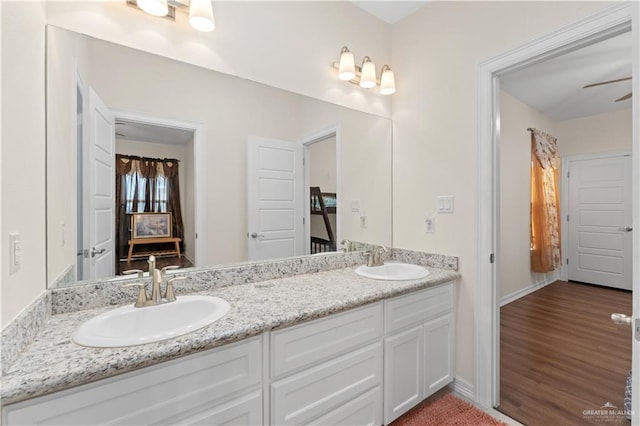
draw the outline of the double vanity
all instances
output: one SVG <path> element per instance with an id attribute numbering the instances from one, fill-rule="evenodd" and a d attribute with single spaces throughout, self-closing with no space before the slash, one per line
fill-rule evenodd
<path id="1" fill-rule="evenodd" d="M 177 301 L 156 306 L 133 308 L 136 291 L 125 292 L 130 299 L 127 307 L 98 307 L 75 311 L 64 303 L 83 297 L 68 289 L 52 293 L 52 312 L 30 344 L 2 377 L 3 424 L 274 424 L 387 424 L 454 379 L 454 285 L 458 259 L 394 249 L 384 267 L 362 268 L 363 255 L 354 253 L 286 260 L 189 273 L 176 289 Z M 93 337 L 111 330 L 111 338 L 145 339 L 157 332 L 157 323 L 171 334 L 170 338 L 133 346 L 104 339 L 79 345 L 71 340 L 71 335 L 94 322 Z M 196 310 L 223 313 L 192 332 L 179 332 Z M 201 275 L 212 274 L 246 282 L 220 286 L 225 279 L 207 282 Z M 260 277 L 260 268 L 273 278 L 247 283 L 249 275 Z M 144 324 L 137 332 L 133 327 L 122 327 L 122 318 Z M 109 288 L 123 298 L 120 287 L 113 283 Z M 159 315 L 150 321 L 140 319 L 139 315 Z M 123 333 L 112 331 L 120 326 Z"/>

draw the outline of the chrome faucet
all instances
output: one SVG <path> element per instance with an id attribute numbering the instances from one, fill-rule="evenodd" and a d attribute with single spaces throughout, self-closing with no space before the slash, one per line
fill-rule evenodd
<path id="1" fill-rule="evenodd" d="M 368 267 L 382 266 L 383 264 L 382 253 L 388 251 L 385 246 L 378 246 L 369 251 L 365 253 L 368 257 L 367 264 Z"/>
<path id="2" fill-rule="evenodd" d="M 161 286 L 166 275 L 166 271 L 179 268 L 179 266 L 168 266 L 158 270 L 156 267 L 156 260 L 155 256 L 151 255 L 148 260 L 149 268 L 149 274 L 152 279 L 152 288 L 150 297 L 147 295 L 145 283 L 131 283 L 122 285 L 123 288 L 135 287 L 139 288 L 137 299 L 133 307 L 144 307 L 157 305 L 171 302 L 176 300 L 173 285 L 175 282 L 186 279 L 183 277 L 176 277 L 168 280 L 166 287 L 164 296 L 161 295 Z M 127 274 L 137 273 L 140 278 L 143 272 L 139 270 L 124 271 Z"/>

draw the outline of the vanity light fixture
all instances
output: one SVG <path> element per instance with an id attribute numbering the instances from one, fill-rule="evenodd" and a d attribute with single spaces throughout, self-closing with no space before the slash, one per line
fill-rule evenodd
<path id="1" fill-rule="evenodd" d="M 189 9 L 189 23 L 196 30 L 204 32 L 209 32 L 215 30 L 215 22 L 211 0 L 126 0 L 127 5 L 138 8 L 154 16 L 164 17 L 175 21 L 175 11 L 177 8 L 182 9 Z"/>
<path id="2" fill-rule="evenodd" d="M 356 76 L 356 71 L 353 53 L 345 46 L 341 51 L 340 60 L 338 70 L 338 78 L 341 80 L 348 81 L 354 79 Z"/>
<path id="3" fill-rule="evenodd" d="M 380 86 L 379 93 L 383 95 L 390 95 L 396 92 L 394 73 L 389 66 L 385 64 L 381 70 L 381 77 L 378 82 L 376 75 L 375 64 L 368 55 L 364 57 L 361 66 L 355 65 L 353 53 L 345 46 L 341 49 L 340 56 L 340 62 L 333 62 L 333 68 L 338 70 L 338 79 L 356 84 L 367 89 L 376 87 L 378 85 Z"/>
<path id="4" fill-rule="evenodd" d="M 375 69 L 375 65 L 368 56 L 364 56 L 361 68 L 360 82 L 360 86 L 367 89 L 375 87 L 377 84 L 376 74 Z"/>
<path id="5" fill-rule="evenodd" d="M 381 72 L 380 91 L 381 95 L 391 95 L 396 91 L 394 74 L 390 67 L 385 64 L 382 68 Z"/>

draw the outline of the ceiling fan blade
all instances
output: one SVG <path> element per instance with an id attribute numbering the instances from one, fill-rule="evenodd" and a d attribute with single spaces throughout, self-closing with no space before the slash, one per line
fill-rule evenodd
<path id="1" fill-rule="evenodd" d="M 630 80 L 633 77 L 627 77 L 623 78 L 607 81 L 590 84 L 583 87 L 584 88 L 596 87 L 597 86 L 609 84 L 622 81 Z"/>
<path id="2" fill-rule="evenodd" d="M 614 101 L 615 102 L 623 101 L 631 98 L 632 97 L 632 93 L 627 93 L 629 94 L 625 95 Z"/>

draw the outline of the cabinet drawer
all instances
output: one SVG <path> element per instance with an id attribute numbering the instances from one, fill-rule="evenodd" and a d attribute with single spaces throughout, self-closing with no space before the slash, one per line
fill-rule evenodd
<path id="1" fill-rule="evenodd" d="M 382 344 L 378 342 L 353 352 L 274 383 L 271 386 L 271 424 L 277 425 L 302 424 L 309 424 L 353 401 L 360 395 L 382 384 Z"/>
<path id="2" fill-rule="evenodd" d="M 333 425 L 337 426 L 352 425 L 357 425 L 378 426 L 382 424 L 382 393 L 381 386 L 378 386 L 373 389 L 358 397 L 337 409 L 310 423 L 313 425 L 319 425 L 326 426 Z"/>
<path id="3" fill-rule="evenodd" d="M 148 424 L 186 415 L 212 406 L 216 401 L 252 388 L 259 389 L 262 376 L 262 343 L 259 337 L 236 344 L 229 345 L 100 381 L 9 406 L 3 408 L 4 424 L 81 424 Z"/>
<path id="4" fill-rule="evenodd" d="M 192 414 L 185 418 L 180 417 L 168 419 L 161 423 L 171 425 L 225 425 L 244 426 L 259 425 L 263 423 L 262 410 L 262 392 L 258 390 L 245 396 L 238 398 L 226 403 L 214 406 L 196 414 Z"/>
<path id="5" fill-rule="evenodd" d="M 271 333 L 271 378 L 278 377 L 321 362 L 340 354 L 356 348 L 381 337 L 382 333 L 383 315 L 382 303 L 377 303 L 373 305 L 320 319 L 314 321 Z"/>
<path id="6" fill-rule="evenodd" d="M 389 300 L 385 301 L 385 333 L 393 332 L 415 324 L 423 323 L 428 320 L 445 314 L 453 310 L 453 286 L 451 282 L 440 286 L 412 293 Z"/>

